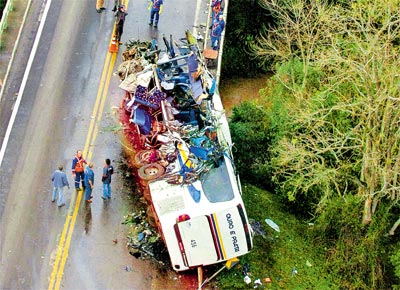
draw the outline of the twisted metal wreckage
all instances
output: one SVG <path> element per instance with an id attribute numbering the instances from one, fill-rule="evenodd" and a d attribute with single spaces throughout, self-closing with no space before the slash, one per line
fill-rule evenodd
<path id="1" fill-rule="evenodd" d="M 135 157 L 139 175 L 145 196 L 154 211 L 156 223 L 168 250 L 173 270 L 180 271 L 231 260 L 247 253 L 252 249 L 252 234 L 241 195 L 240 181 L 235 171 L 231 150 L 232 144 L 228 124 L 214 78 L 208 70 L 195 38 L 187 30 L 186 37 L 180 40 L 180 44 L 164 37 L 165 51 L 160 50 L 155 40 L 147 42 L 131 41 L 123 55 L 123 62 L 119 67 L 117 73 L 121 80 L 120 87 L 125 91 L 124 106 L 126 119 L 121 118 L 126 134 L 138 138 L 129 138 L 132 147 L 138 152 Z"/>

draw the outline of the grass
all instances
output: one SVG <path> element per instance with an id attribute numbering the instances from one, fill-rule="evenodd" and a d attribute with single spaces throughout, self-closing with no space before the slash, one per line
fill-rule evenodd
<path id="1" fill-rule="evenodd" d="M 249 254 L 239 258 L 241 263 L 230 270 L 226 270 L 216 277 L 213 283 L 219 289 L 253 289 L 257 286 L 256 289 L 336 289 L 331 280 L 325 266 L 324 250 L 313 242 L 312 235 L 313 227 L 306 221 L 302 221 L 290 214 L 283 211 L 281 206 L 273 194 L 250 185 L 244 185 L 243 190 L 243 197 L 250 222 L 259 222 L 266 235 L 255 235 L 253 240 L 254 248 Z M 265 223 L 266 217 L 272 220 L 280 227 L 280 233 L 274 230 Z M 249 277 L 253 281 L 249 284 L 244 283 L 244 271 L 246 263 L 249 267 Z M 253 284 L 256 279 L 260 279 L 263 284 L 258 286 Z M 272 282 L 266 283 L 264 278 L 270 278 Z"/>

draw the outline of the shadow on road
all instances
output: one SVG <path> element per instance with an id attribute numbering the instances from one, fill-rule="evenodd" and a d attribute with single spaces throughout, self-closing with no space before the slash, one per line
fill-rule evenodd
<path id="1" fill-rule="evenodd" d="M 85 201 L 83 217 L 84 217 L 84 223 L 85 233 L 88 234 L 92 224 L 92 217 L 91 204 L 86 202 Z"/>

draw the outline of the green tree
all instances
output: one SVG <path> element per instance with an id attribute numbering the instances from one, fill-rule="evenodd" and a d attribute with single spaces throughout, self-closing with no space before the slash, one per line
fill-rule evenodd
<path id="1" fill-rule="evenodd" d="M 238 169 L 240 177 L 246 182 L 250 182 L 254 185 L 258 185 L 266 188 L 270 187 L 269 179 L 264 177 L 268 174 L 268 162 L 269 158 L 268 153 L 268 148 L 271 142 L 270 130 L 268 130 L 269 124 L 268 116 L 262 106 L 254 102 L 246 102 L 234 108 L 230 123 L 230 127 L 232 134 L 232 140 L 234 140 L 234 156 L 238 156 L 237 160 L 235 160 L 235 164 Z"/>
<path id="2" fill-rule="evenodd" d="M 273 1 L 260 1 L 279 20 L 276 27 L 265 30 L 254 49 L 255 55 L 272 57 L 284 64 L 277 66 L 276 80 L 285 98 L 278 97 L 291 115 L 286 120 L 285 128 L 292 128 L 276 144 L 272 150 L 274 154 L 273 162 L 276 176 L 286 176 L 281 186 L 290 188 L 289 197 L 294 199 L 299 192 L 318 191 L 321 195 L 321 202 L 333 194 L 341 195 L 348 192 L 362 196 L 364 203 L 363 223 L 369 222 L 381 198 L 388 198 L 395 203 L 399 200 L 398 191 L 399 187 L 398 172 L 400 161 L 398 120 L 400 116 L 399 106 L 399 76 L 397 72 L 399 66 L 398 49 L 394 44 L 399 40 L 399 6 L 393 6 L 395 1 L 387 3 L 376 1 L 372 3 L 362 1 L 355 3 L 348 9 L 336 6 L 329 6 L 322 1 L 309 2 L 300 0 L 286 1 Z M 284 70 L 285 63 L 292 64 Z"/>
<path id="3" fill-rule="evenodd" d="M 330 4 L 326 1 L 284 0 L 259 0 L 260 4 L 274 17 L 274 25 L 266 26 L 252 48 L 254 53 L 269 67 L 271 62 L 276 63 L 274 76 L 264 97 L 272 105 L 268 108 L 269 124 L 276 134 L 269 149 L 270 159 L 270 172 L 278 193 L 284 193 L 292 202 L 309 203 L 310 208 L 315 205 L 316 221 L 321 223 L 321 233 L 328 229 L 327 224 L 333 224 L 337 233 L 327 253 L 330 267 L 345 258 L 346 263 L 340 267 L 331 267 L 338 277 L 342 277 L 341 286 L 347 289 L 356 288 L 368 288 L 381 289 L 390 285 L 390 278 L 382 276 L 384 269 L 390 266 L 385 259 L 374 259 L 374 255 L 380 255 L 391 241 L 384 233 L 394 234 L 399 223 L 398 219 L 400 151 L 399 109 L 400 99 L 399 54 L 400 1 L 351 1 L 347 6 Z M 341 215 L 342 222 L 334 224 L 336 218 L 335 209 L 353 213 Z M 350 275 L 340 275 L 345 271 L 350 273 L 357 268 L 362 281 L 355 279 Z M 349 229 L 354 231 L 350 238 L 344 234 L 349 231 L 348 225 L 354 225 Z M 346 246 L 351 247 L 351 251 L 336 251 Z M 371 242 L 378 248 L 372 252 Z M 394 255 L 393 263 L 398 263 Z"/>
<path id="4" fill-rule="evenodd" d="M 237 0 L 229 2 L 227 21 L 228 24 L 225 31 L 224 48 L 222 70 L 222 74 L 225 78 L 238 77 L 251 77 L 259 74 L 264 71 L 258 58 L 253 57 L 250 51 L 249 46 L 253 43 L 255 38 L 262 26 L 272 20 L 272 18 L 268 16 L 266 12 L 259 4 L 256 0 Z"/>

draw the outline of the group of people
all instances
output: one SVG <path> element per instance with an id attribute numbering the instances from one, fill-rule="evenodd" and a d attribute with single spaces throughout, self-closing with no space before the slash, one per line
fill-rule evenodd
<path id="1" fill-rule="evenodd" d="M 210 29 L 211 29 L 210 33 L 211 45 L 214 50 L 218 50 L 220 45 L 220 41 L 221 35 L 224 29 L 225 25 L 221 3 L 222 5 L 222 0 L 212 0 L 211 9 L 212 7 L 212 23 Z M 125 17 L 129 14 L 125 10 L 125 6 L 121 4 L 122 0 L 114 0 L 114 7 L 111 11 L 115 12 L 116 24 L 116 32 L 115 30 L 116 41 L 122 45 L 121 38 L 125 21 Z M 159 17 L 163 10 L 163 0 L 150 0 L 149 3 L 148 9 L 150 12 L 150 17 L 149 26 L 153 26 L 154 28 L 158 28 Z M 107 8 L 104 7 L 104 0 L 96 0 L 96 11 L 100 13 Z"/>
<path id="2" fill-rule="evenodd" d="M 221 6 L 222 0 L 213 0 L 211 5 L 212 11 L 212 21 L 210 29 L 211 29 L 210 33 L 211 45 L 213 49 L 214 50 L 218 50 L 220 43 L 220 41 L 221 35 L 225 27 L 225 23 L 223 15 L 222 7 Z"/>
<path id="3" fill-rule="evenodd" d="M 125 16 L 129 14 L 125 11 L 125 7 L 121 2 L 123 1 L 119 0 L 115 0 L 114 2 L 114 6 L 112 10 L 114 13 L 116 25 L 115 32 L 116 40 L 121 44 L 122 44 L 120 40 L 123 32 L 123 28 L 125 20 Z M 100 13 L 107 8 L 104 7 L 104 0 L 96 0 L 96 10 L 99 14 Z"/>
<path id="4" fill-rule="evenodd" d="M 104 7 L 104 2 L 106 1 L 102 0 L 96 0 L 96 10 L 99 14 L 100 13 L 107 8 Z M 114 7 L 112 11 L 115 12 L 117 9 L 121 4 L 121 0 L 115 0 L 114 3 Z"/>
<path id="5" fill-rule="evenodd" d="M 121 45 L 121 38 L 125 21 L 125 18 L 128 14 L 125 9 L 125 7 L 121 2 L 121 0 L 114 0 L 114 8 L 111 10 L 116 13 L 114 14 L 116 23 L 116 28 L 115 32 L 116 40 Z M 159 17 L 162 13 L 163 5 L 163 0 L 150 0 L 148 10 L 150 10 L 150 20 L 149 25 L 152 26 L 154 22 L 154 28 L 158 28 Z M 104 7 L 104 0 L 96 0 L 96 12 L 100 13 L 107 8 Z"/>
<path id="6" fill-rule="evenodd" d="M 94 162 L 89 163 L 83 158 L 81 150 L 77 150 L 72 162 L 72 174 L 74 181 L 76 191 L 84 190 L 85 198 L 86 203 L 91 203 L 93 197 L 92 193 L 94 186 L 94 170 L 93 172 Z M 59 165 L 57 170 L 53 171 L 51 178 L 53 186 L 52 197 L 52 202 L 55 202 L 58 194 L 58 200 L 57 204 L 60 208 L 66 204 L 63 201 L 63 191 L 64 187 L 70 187 L 66 174 L 63 170 L 63 165 Z M 114 172 L 114 168 L 111 164 L 111 160 L 107 158 L 104 165 L 102 172 L 103 193 L 101 197 L 104 200 L 111 199 L 111 176 Z"/>

